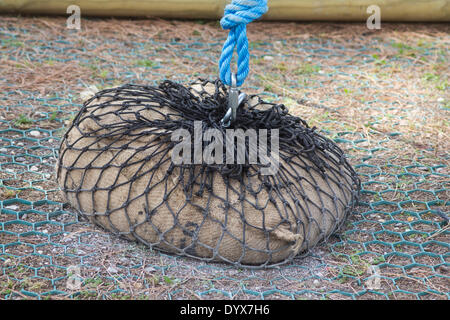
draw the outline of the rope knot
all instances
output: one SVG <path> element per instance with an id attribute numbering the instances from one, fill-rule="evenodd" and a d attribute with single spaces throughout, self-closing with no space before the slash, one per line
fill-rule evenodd
<path id="1" fill-rule="evenodd" d="M 267 4 L 267 0 L 234 0 L 225 7 L 224 16 L 220 21 L 222 28 L 230 30 L 227 39 L 224 44 L 219 62 L 220 80 L 227 85 L 231 85 L 231 73 L 230 66 L 234 49 L 236 48 L 238 55 L 237 82 L 237 86 L 241 86 L 249 72 L 249 62 L 248 41 L 246 33 L 246 24 L 247 24 L 261 17 L 268 9 Z"/>
<path id="2" fill-rule="evenodd" d="M 223 29 L 231 29 L 235 27 L 240 24 L 247 24 L 261 17 L 268 9 L 267 4 L 267 0 L 260 1 L 254 0 L 235 0 L 231 3 L 225 7 L 224 15 L 220 22 Z"/>

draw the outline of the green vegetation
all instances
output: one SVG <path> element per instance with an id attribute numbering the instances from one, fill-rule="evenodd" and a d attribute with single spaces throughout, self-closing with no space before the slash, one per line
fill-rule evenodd
<path id="1" fill-rule="evenodd" d="M 132 296 L 130 294 L 120 293 L 114 293 L 110 295 L 110 298 L 116 300 L 128 300 L 132 299 Z"/>
<path id="2" fill-rule="evenodd" d="M 99 277 L 95 277 L 93 278 L 89 278 L 85 279 L 84 283 L 84 287 L 91 289 L 97 288 L 98 287 L 104 283 L 103 279 Z M 69 274 L 68 276 L 70 276 Z"/>
<path id="3" fill-rule="evenodd" d="M 0 198 L 6 199 L 13 198 L 16 196 L 16 191 L 14 190 L 3 188 L 1 188 L 0 194 Z"/>
<path id="4" fill-rule="evenodd" d="M 373 62 L 377 65 L 385 65 L 387 63 L 385 59 L 381 59 L 377 54 L 373 54 L 372 57 L 373 57 L 375 61 Z"/>
<path id="5" fill-rule="evenodd" d="M 53 111 L 50 116 L 49 119 L 49 121 L 53 121 L 57 120 L 57 112 L 55 111 Z"/>
<path id="6" fill-rule="evenodd" d="M 404 56 L 416 57 L 418 54 L 418 49 L 416 49 L 409 45 L 399 42 L 394 42 L 393 44 L 392 42 L 392 47 L 397 49 L 398 51 L 397 57 Z"/>
<path id="7" fill-rule="evenodd" d="M 282 72 L 284 72 L 288 70 L 287 65 L 283 62 L 277 64 L 276 63 L 275 68 Z"/>
<path id="8" fill-rule="evenodd" d="M 303 64 L 294 70 L 294 74 L 297 75 L 310 75 L 316 73 L 320 71 L 320 67 L 319 66 L 307 63 L 305 63 Z"/>
<path id="9" fill-rule="evenodd" d="M 109 72 L 107 71 L 109 70 L 103 70 L 99 72 L 98 76 L 103 79 L 106 79 Z"/>
<path id="10" fill-rule="evenodd" d="M 342 275 L 354 276 L 358 277 L 363 275 L 367 271 L 368 265 L 366 262 L 362 260 L 360 256 L 356 254 L 354 254 L 350 256 L 351 264 L 344 265 L 341 270 Z"/>
<path id="11" fill-rule="evenodd" d="M 153 67 L 157 65 L 157 63 L 148 59 L 141 59 L 136 61 L 136 65 L 142 67 Z"/>
<path id="12" fill-rule="evenodd" d="M 25 129 L 30 127 L 32 123 L 32 120 L 25 115 L 24 114 L 20 114 L 13 122 L 14 126 L 18 127 L 22 129 Z"/>
<path id="13" fill-rule="evenodd" d="M 14 39 L 3 39 L 2 41 L 1 39 L 2 46 L 3 48 L 12 47 L 23 47 L 25 44 L 21 41 Z"/>
<path id="14" fill-rule="evenodd" d="M 171 285 L 175 284 L 175 283 L 179 282 L 179 280 L 175 278 L 172 278 L 167 276 L 163 276 L 163 279 L 166 284 Z"/>

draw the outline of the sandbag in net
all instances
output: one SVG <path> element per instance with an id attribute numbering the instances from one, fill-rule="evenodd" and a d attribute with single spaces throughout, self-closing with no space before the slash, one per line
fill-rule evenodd
<path id="1" fill-rule="evenodd" d="M 218 80 L 214 82 L 199 80 L 188 88 L 167 80 L 156 86 L 127 85 L 99 92 L 84 104 L 61 141 L 57 166 L 57 181 L 67 200 L 79 213 L 107 230 L 132 240 L 136 240 L 161 251 L 192 257 L 206 261 L 224 261 L 238 266 L 261 267 L 286 263 L 328 237 L 340 227 L 358 199 L 361 182 L 339 147 L 332 141 L 320 135 L 303 120 L 289 114 L 284 105 L 264 102 L 259 96 L 249 96 L 238 110 L 232 130 L 265 129 L 270 142 L 272 129 L 277 129 L 279 145 L 277 171 L 273 174 L 262 173 L 268 166 L 268 162 L 262 163 L 227 163 L 225 150 L 223 163 L 174 163 L 172 155 L 179 142 L 171 136 L 176 130 L 184 129 L 194 138 L 196 122 L 201 121 L 201 133 L 212 127 L 225 134 L 221 121 L 228 109 L 228 89 Z M 267 154 L 271 155 L 273 147 L 268 143 Z M 246 147 L 251 144 L 245 139 Z"/>

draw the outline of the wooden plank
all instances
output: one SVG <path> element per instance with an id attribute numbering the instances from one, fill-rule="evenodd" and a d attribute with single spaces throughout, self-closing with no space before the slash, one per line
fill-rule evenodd
<path id="1" fill-rule="evenodd" d="M 323 21 L 366 21 L 370 15 L 366 9 L 371 5 L 378 5 L 381 10 L 381 21 L 450 21 L 450 0 L 269 0 L 269 12 L 264 15 L 263 20 Z M 80 7 L 82 16 L 118 16 L 141 17 L 177 18 L 192 19 L 220 19 L 223 15 L 224 6 L 229 0 L 109 0 L 0 0 L 0 12 L 9 13 L 59 15 L 67 15 L 66 10 L 68 6 L 74 4 Z"/>

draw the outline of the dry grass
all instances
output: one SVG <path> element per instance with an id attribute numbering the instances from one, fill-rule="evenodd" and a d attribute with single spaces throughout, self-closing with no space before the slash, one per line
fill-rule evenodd
<path id="1" fill-rule="evenodd" d="M 246 92 L 264 94 L 267 99 L 286 104 L 293 114 L 300 116 L 340 143 L 361 175 L 365 192 L 361 204 L 350 218 L 340 235 L 315 248 L 309 256 L 296 259 L 284 268 L 263 270 L 242 270 L 220 264 L 208 264 L 190 259 L 165 255 L 112 236 L 64 211 L 53 175 L 53 150 L 58 149 L 58 138 L 82 103 L 79 94 L 91 84 L 101 88 L 128 83 L 156 83 L 164 79 L 188 82 L 198 77 L 216 78 L 221 47 L 226 35 L 216 22 L 107 19 L 82 19 L 82 31 L 66 30 L 64 18 L 22 18 L 3 15 L 0 22 L 0 62 L 2 66 L 0 89 L 4 94 L 0 99 L 0 164 L 0 178 L 3 207 L 18 206 L 11 211 L 29 212 L 25 215 L 0 214 L 6 232 L 0 234 L 0 244 L 9 244 L 0 255 L 0 298 L 115 299 L 355 299 L 447 299 L 449 289 L 448 270 L 441 259 L 448 250 L 448 227 L 442 226 L 442 218 L 427 209 L 449 211 L 449 93 L 448 89 L 450 26 L 440 24 L 383 24 L 380 31 L 368 31 L 363 25 L 328 23 L 252 23 L 248 28 L 251 55 L 251 72 L 243 88 Z M 65 267 L 81 264 L 84 281 L 79 290 L 71 291 L 66 288 L 67 275 Z M 381 284 L 376 294 L 367 290 L 366 281 L 374 265 L 380 265 Z M 20 134 L 37 128 L 48 130 L 36 141 Z M 31 165 L 37 165 L 38 172 L 28 172 Z M 8 163 L 20 156 L 23 162 Z M 60 209 L 65 213 L 50 216 Z M 44 199 L 54 203 L 39 203 Z"/>

